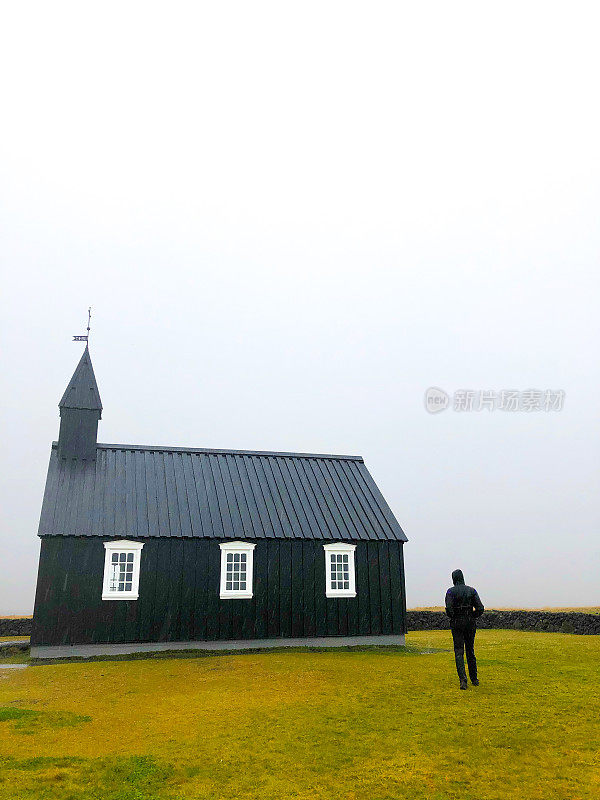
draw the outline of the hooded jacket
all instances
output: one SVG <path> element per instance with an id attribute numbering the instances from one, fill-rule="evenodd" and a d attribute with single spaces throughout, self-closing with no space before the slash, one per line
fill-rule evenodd
<path id="1" fill-rule="evenodd" d="M 472 587 L 465 585 L 464 579 L 462 571 L 459 569 L 452 572 L 453 586 L 447 590 L 445 600 L 446 613 L 451 622 L 458 622 L 468 620 L 473 620 L 483 614 L 484 608 L 476 590 Z"/>

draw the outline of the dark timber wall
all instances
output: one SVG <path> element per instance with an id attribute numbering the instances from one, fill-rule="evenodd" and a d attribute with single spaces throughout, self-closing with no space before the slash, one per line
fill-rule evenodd
<path id="1" fill-rule="evenodd" d="M 52 536 L 42 538 L 32 637 L 32 645 L 52 645 L 117 642 L 252 639 L 286 637 L 398 634 L 406 633 L 406 610 L 402 541 L 356 541 L 356 598 L 326 598 L 324 540 L 257 539 L 254 555 L 253 599 L 219 599 L 220 554 L 219 539 L 144 539 L 138 601 L 101 601 L 105 550 L 101 538 Z"/>

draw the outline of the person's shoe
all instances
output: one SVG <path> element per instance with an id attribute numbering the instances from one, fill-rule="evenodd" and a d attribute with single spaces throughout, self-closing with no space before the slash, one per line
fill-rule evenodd
<path id="1" fill-rule="evenodd" d="M 479 681 L 476 677 L 475 679 L 471 679 L 471 682 L 473 686 L 479 686 Z"/>
<path id="2" fill-rule="evenodd" d="M 466 679 L 460 681 L 460 689 L 462 690 L 466 690 L 468 687 L 468 683 Z"/>

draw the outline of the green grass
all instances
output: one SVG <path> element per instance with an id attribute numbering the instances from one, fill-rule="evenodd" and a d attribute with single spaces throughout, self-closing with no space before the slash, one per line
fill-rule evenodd
<path id="1" fill-rule="evenodd" d="M 4 650 L 0 651 L 0 664 L 30 664 L 29 650 L 14 650 L 12 649 L 8 651 Z"/>
<path id="2" fill-rule="evenodd" d="M 160 764 L 152 757 L 132 756 L 126 757 L 85 759 L 74 757 L 37 757 L 21 760 L 0 757 L 0 770 L 12 780 L 16 776 L 27 776 L 23 786 L 13 794 L 9 793 L 6 797 L 36 798 L 68 798 L 74 800 L 81 798 L 101 798 L 105 800 L 155 800 L 165 796 L 160 790 L 172 776 L 174 771 L 172 767 Z M 0 792 L 3 784 L 0 776 Z"/>
<path id="3" fill-rule="evenodd" d="M 11 722 L 13 731 L 23 734 L 34 734 L 43 727 L 60 728 L 77 725 L 81 723 L 91 721 L 90 716 L 79 715 L 68 712 L 51 712 L 7 706 L 8 707 L 0 707 L 0 723 Z"/>
<path id="4" fill-rule="evenodd" d="M 165 798 L 295 800 L 381 800 L 404 798 L 419 800 L 504 800 L 508 798 L 586 800 L 600 796 L 600 714 L 600 637 L 512 631 L 482 630 L 476 636 L 482 686 L 459 692 L 449 631 L 411 632 L 408 648 L 319 651 L 282 651 L 199 657 L 186 656 L 57 664 L 0 673 L 0 799 L 159 800 Z"/>
<path id="5" fill-rule="evenodd" d="M 29 648 L 22 650 L 16 647 L 12 648 L 2 648 L 0 651 L 0 664 L 22 664 L 30 662 L 30 655 Z"/>

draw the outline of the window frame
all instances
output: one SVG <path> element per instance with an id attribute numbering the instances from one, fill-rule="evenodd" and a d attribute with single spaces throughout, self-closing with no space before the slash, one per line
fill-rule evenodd
<path id="1" fill-rule="evenodd" d="M 141 558 L 141 553 L 144 543 L 130 540 L 111 540 L 104 543 L 105 552 L 104 573 L 103 579 L 102 600 L 137 600 L 139 597 L 139 582 Z M 133 553 L 132 587 L 131 591 L 116 591 L 110 589 L 110 578 L 112 559 L 113 553 Z"/>
<path id="2" fill-rule="evenodd" d="M 220 599 L 251 599 L 253 596 L 253 553 L 256 545 L 252 543 L 241 541 L 219 543 L 221 555 L 220 594 Z M 226 589 L 227 567 L 227 554 L 246 554 L 246 582 L 247 588 L 243 590 Z"/>
<path id="3" fill-rule="evenodd" d="M 356 545 L 342 542 L 336 542 L 323 545 L 325 554 L 325 564 L 326 598 L 352 597 L 356 597 L 355 553 Z M 331 578 L 331 555 L 343 555 L 348 554 L 349 574 L 349 589 L 344 589 L 333 588 Z"/>

